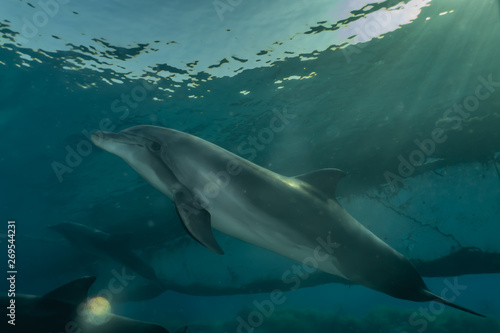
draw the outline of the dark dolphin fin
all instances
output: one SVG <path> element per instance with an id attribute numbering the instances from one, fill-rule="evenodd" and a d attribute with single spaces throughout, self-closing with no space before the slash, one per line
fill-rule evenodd
<path id="1" fill-rule="evenodd" d="M 335 199 L 335 191 L 337 187 L 338 183 L 343 177 L 347 175 L 344 171 L 337 169 L 331 168 L 327 168 L 300 175 L 293 177 L 303 181 L 309 184 L 320 191 L 329 196 Z"/>
<path id="2" fill-rule="evenodd" d="M 209 212 L 202 208 L 198 208 L 194 206 L 194 199 L 191 193 L 185 190 L 183 190 L 174 192 L 174 201 L 177 212 L 186 229 L 191 236 L 201 244 L 218 254 L 224 254 L 223 250 L 217 242 L 212 232 L 211 223 L 211 217 Z"/>
<path id="3" fill-rule="evenodd" d="M 483 317 L 487 317 L 483 315 L 473 311 L 461 306 L 455 304 L 433 293 L 428 290 L 421 290 L 422 294 L 426 297 L 428 301 L 435 301 L 449 306 L 477 316 Z"/>
<path id="4" fill-rule="evenodd" d="M 86 300 L 88 296 L 88 291 L 91 286 L 95 281 L 97 277 L 83 277 L 72 281 L 60 287 L 59 287 L 44 295 L 41 299 L 42 303 L 44 301 L 55 300 L 70 304 L 77 305 Z"/>

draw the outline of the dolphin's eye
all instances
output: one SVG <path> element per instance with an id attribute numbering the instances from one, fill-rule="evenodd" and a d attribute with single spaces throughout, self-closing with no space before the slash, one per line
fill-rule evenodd
<path id="1" fill-rule="evenodd" d="M 155 152 L 159 152 L 161 149 L 161 145 L 159 143 L 155 142 L 153 142 L 150 146 L 151 151 Z"/>

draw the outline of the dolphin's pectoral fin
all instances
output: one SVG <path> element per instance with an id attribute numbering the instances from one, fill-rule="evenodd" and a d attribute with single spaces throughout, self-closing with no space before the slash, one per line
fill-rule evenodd
<path id="1" fill-rule="evenodd" d="M 344 171 L 337 169 L 330 168 L 328 169 L 323 169 L 300 175 L 293 177 L 303 181 L 309 184 L 322 192 L 327 195 L 331 196 L 335 199 L 335 191 L 337 187 L 338 183 L 346 174 Z"/>
<path id="2" fill-rule="evenodd" d="M 218 254 L 224 254 L 223 250 L 217 242 L 212 232 L 211 223 L 211 217 L 209 212 L 202 208 L 196 208 L 193 203 L 193 196 L 185 191 L 179 191 L 174 194 L 174 201 L 177 212 L 180 218 L 188 232 L 196 241 Z"/>

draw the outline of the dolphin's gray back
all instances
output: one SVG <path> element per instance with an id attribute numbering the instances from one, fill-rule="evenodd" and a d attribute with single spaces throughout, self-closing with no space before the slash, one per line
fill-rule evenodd
<path id="1" fill-rule="evenodd" d="M 207 210 L 211 213 L 213 227 L 229 235 L 300 261 L 304 260 L 304 253 L 308 251 L 311 253 L 319 244 L 317 239 L 325 237 L 330 234 L 338 236 L 342 243 L 347 243 L 351 234 L 355 234 L 354 228 L 364 228 L 347 214 L 334 198 L 329 197 L 298 179 L 283 176 L 261 167 L 213 144 L 195 137 L 182 133 L 174 146 L 168 150 L 177 158 L 173 163 L 166 159 L 176 177 L 186 188 L 207 199 Z M 331 273 L 345 277 L 332 262 L 324 263 L 324 269 Z M 218 187 L 219 191 L 207 192 L 207 186 Z M 176 162 L 183 167 L 175 168 Z M 287 248 L 286 252 L 280 250 Z"/>

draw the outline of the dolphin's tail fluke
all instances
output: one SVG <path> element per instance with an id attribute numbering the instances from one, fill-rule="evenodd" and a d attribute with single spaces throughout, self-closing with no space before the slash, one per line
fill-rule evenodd
<path id="1" fill-rule="evenodd" d="M 473 311 L 466 308 L 453 303 L 425 289 L 421 291 L 423 295 L 427 298 L 428 301 L 435 301 L 463 311 L 478 316 L 483 317 L 487 317 L 483 315 Z"/>

